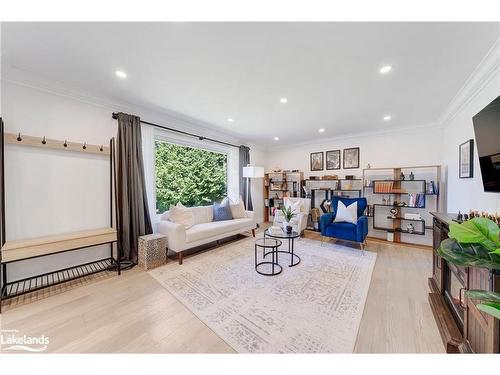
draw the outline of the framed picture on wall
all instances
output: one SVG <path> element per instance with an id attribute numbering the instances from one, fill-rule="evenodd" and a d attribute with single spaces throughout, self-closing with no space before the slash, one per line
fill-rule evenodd
<path id="1" fill-rule="evenodd" d="M 340 157 L 340 150 L 332 150 L 330 151 L 326 151 L 326 169 L 329 170 L 334 170 L 339 169 L 341 168 Z"/>
<path id="2" fill-rule="evenodd" d="M 354 148 L 348 148 L 343 150 L 343 168 L 346 169 L 354 169 L 359 168 L 360 154 L 360 149 L 361 148 L 358 147 Z"/>
<path id="3" fill-rule="evenodd" d="M 324 169 L 323 160 L 323 152 L 316 152 L 310 154 L 310 170 L 313 171 L 321 171 Z"/>
<path id="4" fill-rule="evenodd" d="M 459 146 L 459 178 L 473 178 L 473 158 L 474 140 L 470 139 Z"/>

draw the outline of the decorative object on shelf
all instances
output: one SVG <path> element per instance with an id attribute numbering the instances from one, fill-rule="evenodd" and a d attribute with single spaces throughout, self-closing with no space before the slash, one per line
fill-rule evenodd
<path id="1" fill-rule="evenodd" d="M 470 139 L 459 146 L 459 178 L 473 178 L 473 156 L 474 140 Z"/>
<path id="2" fill-rule="evenodd" d="M 458 211 L 460 212 L 458 212 L 456 220 L 459 221 L 459 222 L 463 220 L 463 216 L 460 210 Z"/>
<path id="3" fill-rule="evenodd" d="M 410 172 L 409 178 L 412 182 L 415 178 L 415 176 L 413 172 Z"/>
<path id="4" fill-rule="evenodd" d="M 399 211 L 396 207 L 392 207 L 390 210 L 391 217 L 392 219 L 396 219 L 399 212 Z"/>
<path id="5" fill-rule="evenodd" d="M 417 193 L 409 193 L 408 196 L 408 205 L 409 207 L 413 207 L 424 208 L 425 206 L 425 194 Z"/>
<path id="6" fill-rule="evenodd" d="M 407 226 L 407 231 L 409 234 L 413 234 L 415 230 L 414 231 L 414 227 L 413 224 L 409 223 Z"/>
<path id="7" fill-rule="evenodd" d="M 358 147 L 354 148 L 348 148 L 343 150 L 343 168 L 346 169 L 355 169 L 359 168 L 360 155 L 360 149 L 361 148 Z"/>
<path id="8" fill-rule="evenodd" d="M 437 188 L 434 182 L 435 181 L 430 181 L 426 183 L 426 194 L 432 195 L 433 194 L 437 194 Z"/>
<path id="9" fill-rule="evenodd" d="M 322 152 L 316 152 L 310 154 L 310 170 L 313 171 L 322 171 L 324 168 L 323 155 L 325 154 Z"/>
<path id="10" fill-rule="evenodd" d="M 309 176 L 309 179 L 312 180 L 319 180 L 322 178 L 319 176 Z"/>
<path id="11" fill-rule="evenodd" d="M 366 167 L 366 169 L 371 169 L 371 166 L 369 162 Z"/>
<path id="12" fill-rule="evenodd" d="M 353 175 L 346 175 L 345 178 L 345 180 L 354 180 L 355 178 L 355 176 Z"/>
<path id="13" fill-rule="evenodd" d="M 401 172 L 400 175 L 400 180 L 403 181 L 405 180 L 405 176 L 403 172 Z"/>
<path id="14" fill-rule="evenodd" d="M 369 179 L 365 179 L 364 182 L 364 187 L 370 187 L 371 185 L 371 181 Z"/>
<path id="15" fill-rule="evenodd" d="M 420 213 L 405 213 L 404 215 L 404 219 L 411 220 L 422 220 Z"/>
<path id="16" fill-rule="evenodd" d="M 390 229 L 388 230 L 387 231 L 387 241 L 392 242 L 394 242 L 394 230 Z"/>
<path id="17" fill-rule="evenodd" d="M 329 151 L 326 151 L 326 169 L 329 170 L 336 170 L 341 168 L 340 155 L 340 150 L 333 150 Z"/>
<path id="18" fill-rule="evenodd" d="M 451 222 L 449 228 L 449 238 L 441 242 L 440 246 L 437 250 L 438 255 L 447 261 L 461 267 L 478 267 L 493 270 L 500 269 L 500 252 L 499 227 L 492 221 L 486 218 L 473 218 L 472 220 L 459 224 Z M 469 290 L 465 292 L 470 299 L 481 301 L 476 307 L 481 311 L 494 317 L 500 320 L 500 293 L 496 292 L 479 290 Z"/>
<path id="19" fill-rule="evenodd" d="M 325 175 L 320 178 L 323 180 L 338 180 L 338 176 L 336 175 Z"/>

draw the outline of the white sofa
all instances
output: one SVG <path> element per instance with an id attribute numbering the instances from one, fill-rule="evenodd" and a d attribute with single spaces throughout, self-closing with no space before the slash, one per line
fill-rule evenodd
<path id="1" fill-rule="evenodd" d="M 286 207 L 290 205 L 295 203 L 300 202 L 300 212 L 291 220 L 293 230 L 300 234 L 302 234 L 306 228 L 311 205 L 310 199 L 302 198 L 296 198 L 288 197 L 284 199 L 283 205 Z M 273 222 L 273 226 L 282 226 L 284 222 L 284 216 L 281 210 L 277 210 Z"/>
<path id="2" fill-rule="evenodd" d="M 234 235 L 249 231 L 255 236 L 256 221 L 253 211 L 245 211 L 245 218 L 213 222 L 213 206 L 200 206 L 188 208 L 193 212 L 195 223 L 192 227 L 186 229 L 182 224 L 177 224 L 169 220 L 169 210 L 162 214 L 158 226 L 158 232 L 167 236 L 167 248 L 177 253 L 179 264 L 182 264 L 182 259 L 183 251 L 192 248 Z"/>

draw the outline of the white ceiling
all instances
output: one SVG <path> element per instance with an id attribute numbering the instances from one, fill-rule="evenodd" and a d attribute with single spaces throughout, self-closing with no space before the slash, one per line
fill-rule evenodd
<path id="1" fill-rule="evenodd" d="M 279 144 L 307 141 L 350 133 L 423 125 L 435 122 L 451 100 L 500 35 L 500 23 L 3 23 L 2 63 L 96 94 L 152 108 L 174 111 L 211 124 L 244 140 L 272 144 L 275 136 L 280 138 Z M 386 63 L 393 66 L 391 74 L 381 75 L 377 70 Z M 125 71 L 129 78 L 120 81 L 113 73 L 118 69 Z M 392 116 L 391 122 L 383 122 L 382 117 L 388 113 Z M 288 97 L 288 104 L 280 104 L 280 97 Z M 322 135 L 317 132 L 319 128 L 327 129 Z"/>

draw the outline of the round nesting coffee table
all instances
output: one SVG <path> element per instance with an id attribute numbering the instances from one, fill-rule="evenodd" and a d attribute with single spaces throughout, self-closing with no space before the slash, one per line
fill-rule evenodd
<path id="1" fill-rule="evenodd" d="M 288 240 L 288 251 L 282 250 L 278 250 L 278 253 L 284 253 L 290 255 L 290 262 L 289 267 L 292 267 L 298 265 L 302 259 L 298 255 L 294 253 L 294 240 L 300 236 L 298 232 L 293 231 L 289 234 L 284 231 L 281 233 L 271 233 L 268 228 L 264 233 L 264 238 L 269 237 L 276 239 L 284 240 Z"/>
<path id="2" fill-rule="evenodd" d="M 259 274 L 267 276 L 279 275 L 282 271 L 282 267 L 278 263 L 278 248 L 283 244 L 279 239 L 269 238 L 264 237 L 256 240 L 255 243 L 255 269 Z M 258 262 L 258 254 L 257 252 L 258 248 L 262 248 L 262 261 Z M 270 265 L 271 271 L 267 272 L 258 268 L 262 269 L 264 265 Z M 272 261 L 265 261 L 265 257 L 270 254 L 272 255 Z M 266 249 L 270 249 L 270 251 L 266 253 Z"/>

